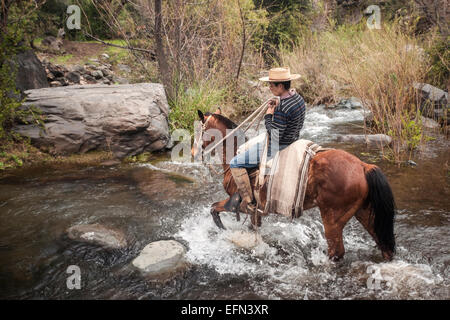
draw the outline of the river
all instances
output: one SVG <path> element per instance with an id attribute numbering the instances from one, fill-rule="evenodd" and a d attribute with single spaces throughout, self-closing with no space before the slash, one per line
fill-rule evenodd
<path id="1" fill-rule="evenodd" d="M 449 267 L 450 261 L 450 205 L 449 143 L 445 138 L 439 137 L 430 143 L 431 149 L 413 156 L 417 166 L 396 166 L 382 159 L 380 150 L 367 150 L 365 146 L 335 143 L 336 135 L 362 132 L 363 116 L 361 110 L 330 110 L 317 107 L 308 110 L 302 136 L 324 146 L 342 148 L 369 162 L 381 167 L 392 186 L 398 209 L 395 225 L 397 253 L 393 261 L 385 264 L 371 237 L 354 218 L 344 228 L 345 257 L 338 263 L 329 262 L 326 254 L 327 246 L 318 208 L 308 210 L 297 221 L 274 215 L 264 218 L 260 231 L 263 242 L 252 250 L 238 248 L 229 239 L 236 230 L 247 230 L 249 220 L 237 222 L 232 214 L 222 213 L 222 220 L 228 229 L 224 232 L 215 226 L 209 212 L 211 203 L 227 198 L 218 176 L 199 163 L 171 162 L 169 153 L 156 156 L 150 163 L 87 167 L 77 166 L 44 166 L 19 169 L 0 175 L 0 299 L 450 299 Z M 148 242 L 173 238 L 187 247 L 187 260 L 193 265 L 183 276 L 163 285 L 146 282 L 140 274 L 128 266 Z M 70 225 L 98 223 L 120 229 L 126 234 L 130 245 L 125 250 L 108 250 L 69 240 L 64 232 Z M 66 285 L 67 269 L 71 265 L 78 265 L 81 271 L 81 290 L 69 290 Z"/>

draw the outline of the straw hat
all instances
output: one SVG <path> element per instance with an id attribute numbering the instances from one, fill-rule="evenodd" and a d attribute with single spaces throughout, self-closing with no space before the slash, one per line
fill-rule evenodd
<path id="1" fill-rule="evenodd" d="M 300 74 L 291 74 L 290 72 L 290 68 L 288 67 L 280 67 L 276 68 L 273 68 L 269 70 L 269 76 L 263 77 L 259 79 L 260 81 L 273 82 L 281 82 L 294 80 L 300 78 Z"/>

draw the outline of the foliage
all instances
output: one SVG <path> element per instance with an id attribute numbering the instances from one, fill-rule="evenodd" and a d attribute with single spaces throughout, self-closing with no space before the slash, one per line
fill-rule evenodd
<path id="1" fill-rule="evenodd" d="M 422 82 L 428 66 L 428 62 L 419 47 L 417 39 L 411 35 L 404 33 L 396 23 L 389 24 L 385 23 L 382 30 L 368 30 L 363 23 L 352 26 L 339 26 L 334 30 L 311 35 L 291 52 L 285 50 L 282 55 L 282 63 L 290 65 L 294 72 L 304 75 L 300 91 L 305 94 L 312 103 L 325 102 L 334 102 L 342 97 L 355 96 L 361 99 L 364 106 L 370 110 L 377 125 L 373 130 L 379 133 L 391 134 L 395 140 L 394 153 L 396 160 L 400 160 L 403 152 L 402 145 L 406 144 L 415 149 L 421 140 L 421 123 L 414 120 L 419 118 L 418 109 L 419 97 L 413 86 L 414 82 Z"/>
<path id="2" fill-rule="evenodd" d="M 171 111 L 169 117 L 171 128 L 171 130 L 180 129 L 186 129 L 193 133 L 194 129 L 194 121 L 199 121 L 197 110 L 201 110 L 203 112 L 213 112 L 224 102 L 225 94 L 225 89 L 216 87 L 211 83 L 199 83 L 191 85 L 189 88 L 182 86 L 179 87 L 179 91 L 175 99 L 170 101 Z"/>
<path id="3" fill-rule="evenodd" d="M 430 46 L 426 50 L 426 51 L 430 59 L 431 66 L 426 76 L 427 82 L 433 85 L 441 88 L 445 90 L 449 84 L 450 74 L 450 35 L 445 39 L 444 37 L 440 37 L 435 40 L 431 42 Z"/>
<path id="4" fill-rule="evenodd" d="M 28 141 L 15 132 L 11 131 L 11 127 L 16 118 L 26 123 L 28 119 L 40 123 L 38 110 L 31 108 L 28 110 L 21 110 L 20 107 L 23 101 L 21 97 L 21 93 L 16 89 L 16 80 L 17 66 L 14 61 L 16 55 L 24 49 L 24 42 L 33 22 L 33 7 L 32 1 L 21 1 L 15 3 L 9 8 L 8 17 L 11 22 L 7 24 L 7 27 L 4 33 L 0 34 L 0 138 L 1 146 L 0 150 L 1 154 L 1 168 L 6 168 L 11 166 L 11 161 L 14 166 L 20 166 L 24 163 L 21 158 L 22 154 L 18 155 L 7 151 L 12 142 L 28 144 Z"/>
<path id="5" fill-rule="evenodd" d="M 312 11 L 311 1 L 307 0 L 284 0 L 280 1 L 266 0 L 254 0 L 255 6 L 259 8 L 264 8 L 267 12 L 268 25 L 255 34 L 253 44 L 262 44 L 262 50 L 264 54 L 268 59 L 277 57 L 277 51 L 281 45 L 288 48 L 292 48 L 298 43 L 302 35 L 308 30 L 311 23 L 310 15 Z"/>

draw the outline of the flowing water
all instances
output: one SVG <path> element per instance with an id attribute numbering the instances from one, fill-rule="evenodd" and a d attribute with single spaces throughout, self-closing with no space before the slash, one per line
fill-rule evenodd
<path id="1" fill-rule="evenodd" d="M 221 218 L 228 230 L 222 232 L 214 224 L 209 213 L 211 203 L 227 198 L 219 177 L 201 164 L 172 162 L 169 153 L 148 164 L 133 164 L 112 166 L 54 168 L 50 167 L 26 168 L 5 174 L 0 179 L 0 298 L 17 299 L 292 299 L 450 299 L 449 266 L 450 261 L 449 158 L 448 141 L 441 137 L 432 143 L 432 149 L 415 157 L 416 167 L 398 167 L 381 160 L 381 151 L 333 142 L 338 134 L 362 133 L 362 112 L 358 110 L 327 110 L 317 107 L 308 111 L 301 137 L 326 146 L 338 147 L 353 153 L 364 161 L 379 164 L 391 183 L 398 208 L 395 231 L 398 246 L 396 258 L 388 264 L 382 261 L 380 252 L 371 238 L 356 220 L 352 219 L 344 230 L 345 258 L 337 263 L 329 262 L 326 253 L 327 247 L 320 215 L 316 208 L 307 211 L 297 221 L 273 215 L 264 218 L 260 233 L 263 241 L 250 250 L 237 247 L 230 240 L 238 230 L 247 232 L 249 221 L 243 217 L 238 223 L 232 214 L 223 213 Z M 163 285 L 146 282 L 129 264 L 149 242 L 173 238 L 186 246 L 188 260 L 192 266 L 185 274 Z M 64 232 L 70 225 L 98 223 L 120 229 L 127 235 L 128 249 L 108 250 L 69 240 Z M 67 290 L 67 267 L 75 264 L 81 269 L 81 290 Z"/>

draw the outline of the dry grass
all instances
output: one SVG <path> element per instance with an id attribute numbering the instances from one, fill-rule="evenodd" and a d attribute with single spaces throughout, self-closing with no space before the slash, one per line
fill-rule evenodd
<path id="1" fill-rule="evenodd" d="M 423 132 L 420 120 L 419 97 L 413 87 L 413 83 L 422 82 L 428 67 L 428 63 L 415 38 L 401 32 L 396 24 L 382 26 L 381 30 L 367 30 L 360 26 L 352 27 L 343 26 L 332 32 L 325 32 L 316 36 L 312 36 L 293 52 L 283 54 L 283 64 L 290 65 L 293 71 L 304 75 L 304 86 L 306 90 L 306 96 L 314 103 L 335 100 L 339 97 L 357 96 L 361 99 L 364 106 L 372 112 L 376 126 L 370 129 L 375 132 L 388 134 L 394 138 L 393 150 L 394 160 L 400 162 L 406 148 L 413 149 L 423 141 Z M 305 93 L 302 87 L 299 92 Z"/>

